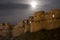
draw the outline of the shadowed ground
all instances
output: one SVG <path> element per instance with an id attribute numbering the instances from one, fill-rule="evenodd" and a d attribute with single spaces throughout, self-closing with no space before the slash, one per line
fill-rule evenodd
<path id="1" fill-rule="evenodd" d="M 24 34 L 13 39 L 14 40 L 60 40 L 60 28 L 56 28 L 58 29 L 46 30 L 43 29 L 37 32 L 32 33 L 28 32 Z"/>
<path id="2" fill-rule="evenodd" d="M 60 40 L 60 28 L 56 28 L 58 29 L 47 30 L 43 29 L 37 32 L 29 33 L 31 32 L 26 32 L 26 33 L 14 38 L 13 37 L 8 35 L 9 36 L 3 37 L 0 36 L 0 40 Z"/>

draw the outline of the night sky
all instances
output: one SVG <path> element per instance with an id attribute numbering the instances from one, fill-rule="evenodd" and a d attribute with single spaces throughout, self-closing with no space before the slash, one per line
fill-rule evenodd
<path id="1" fill-rule="evenodd" d="M 55 8 L 60 9 L 60 0 L 0 0 L 0 23 L 5 22 L 9 22 L 13 24 L 16 24 L 18 22 L 24 20 L 22 19 L 26 19 L 31 15 L 33 15 L 35 11 L 37 11 L 42 10 L 47 11 L 53 8 Z M 37 2 L 37 6 L 34 8 L 31 7 L 30 2 L 32 1 L 36 1 Z"/>

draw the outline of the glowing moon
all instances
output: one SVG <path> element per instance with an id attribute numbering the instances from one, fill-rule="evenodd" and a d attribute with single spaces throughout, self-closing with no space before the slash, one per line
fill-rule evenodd
<path id="1" fill-rule="evenodd" d="M 30 4 L 32 8 L 36 8 L 37 4 L 38 3 L 34 1 L 30 3 Z"/>

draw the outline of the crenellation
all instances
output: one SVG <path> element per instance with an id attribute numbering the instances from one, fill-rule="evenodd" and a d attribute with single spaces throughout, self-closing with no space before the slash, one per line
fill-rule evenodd
<path id="1" fill-rule="evenodd" d="M 60 28 L 60 9 L 51 9 L 51 10 L 47 12 L 43 11 L 41 11 L 35 12 L 33 16 L 29 16 L 29 18 L 28 19 L 24 19 L 22 22 L 18 22 L 15 26 L 13 26 L 8 23 L 1 23 L 0 26 L 0 36 L 5 37 L 6 36 L 12 34 L 13 37 L 15 37 L 27 32 L 36 32 L 41 30 L 42 29 L 50 30 L 53 29 Z M 12 26 L 13 29 L 11 29 Z M 9 34 L 9 33 L 10 33 L 10 34 Z"/>

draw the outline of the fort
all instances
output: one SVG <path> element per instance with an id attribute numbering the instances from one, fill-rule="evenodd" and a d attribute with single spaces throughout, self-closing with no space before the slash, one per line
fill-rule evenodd
<path id="1" fill-rule="evenodd" d="M 51 10 L 47 12 L 43 11 L 39 11 L 34 13 L 34 15 L 29 17 L 28 19 L 24 19 L 23 21 L 18 23 L 17 25 L 13 26 L 11 25 L 10 27 L 8 23 L 2 24 L 0 24 L 0 37 L 2 34 L 3 37 L 9 35 L 9 32 L 11 32 L 13 37 L 15 37 L 27 32 L 36 32 L 42 29 L 50 30 L 53 29 L 60 28 L 60 9 L 51 9 Z M 10 28 L 13 27 L 11 28 L 14 28 L 10 31 L 9 27 Z"/>
<path id="2" fill-rule="evenodd" d="M 26 20 L 28 22 L 24 22 L 27 23 L 23 25 L 25 25 L 25 30 L 28 31 L 27 28 L 27 27 L 31 28 L 28 30 L 31 32 L 36 32 L 42 29 L 46 29 L 49 30 L 54 29 L 60 27 L 60 9 L 51 9 L 51 10 L 47 12 L 41 11 L 35 12 L 35 14 L 34 15 L 29 17 L 28 21 Z M 30 26 L 27 26 L 28 25 Z"/>

